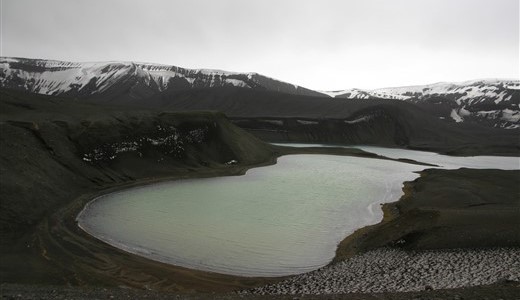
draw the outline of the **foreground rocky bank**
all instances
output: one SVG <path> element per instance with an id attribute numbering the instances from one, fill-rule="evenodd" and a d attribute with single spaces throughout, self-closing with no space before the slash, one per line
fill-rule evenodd
<path id="1" fill-rule="evenodd" d="M 256 294 L 268 295 L 277 294 L 310 294 L 314 295 L 360 293 L 404 292 L 419 291 L 434 289 L 450 289 L 483 285 L 487 285 L 502 281 L 520 281 L 520 248 L 500 248 L 498 249 L 483 249 L 475 250 L 463 249 L 419 251 L 406 251 L 395 249 L 383 249 L 373 250 L 321 269 L 292 277 L 279 283 L 240 292 L 241 295 Z"/>
<path id="2" fill-rule="evenodd" d="M 204 293 L 191 294 L 171 292 L 162 292 L 146 290 L 138 290 L 125 288 L 79 287 L 51 286 L 34 285 L 0 284 L 3 299 L 39 299 L 43 300 L 72 299 L 80 300 L 101 299 L 154 299 L 163 300 L 176 299 L 199 300 L 212 299 L 274 299 L 283 300 L 306 299 L 339 299 L 362 300 L 429 300 L 446 300 L 451 299 L 455 300 L 468 299 L 476 300 L 505 299 L 517 299 L 518 291 L 520 287 L 518 283 L 506 281 L 495 284 L 468 288 L 433 290 L 428 290 L 416 292 L 373 293 L 369 294 L 365 293 L 334 294 L 320 295 L 304 295 L 300 294 L 296 295 L 289 294 L 283 295 L 270 295 L 246 294 L 248 295 Z"/>

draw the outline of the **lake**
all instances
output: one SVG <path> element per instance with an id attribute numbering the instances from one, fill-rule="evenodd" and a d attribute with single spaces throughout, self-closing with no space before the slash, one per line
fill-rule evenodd
<path id="1" fill-rule="evenodd" d="M 420 162 L 436 165 L 444 169 L 472 168 L 483 169 L 489 168 L 500 169 L 520 169 L 520 157 L 498 156 L 470 156 L 466 157 L 442 155 L 434 152 L 423 151 L 393 148 L 388 148 L 373 146 L 355 145 L 357 146 L 345 146 L 321 144 L 285 143 L 273 143 L 277 145 L 295 147 L 330 147 L 355 148 L 383 156 L 396 159 L 403 158 L 414 160 Z"/>
<path id="2" fill-rule="evenodd" d="M 276 165 L 251 169 L 244 176 L 235 176 L 172 181 L 128 189 L 99 197 L 90 202 L 78 216 L 77 221 L 81 228 L 98 239 L 129 252 L 167 263 L 200 270 L 243 276 L 282 276 L 307 272 L 326 265 L 333 259 L 338 243 L 358 228 L 379 222 L 382 218 L 381 203 L 396 201 L 402 194 L 403 182 L 415 179 L 424 166 L 385 160 L 333 155 L 290 155 L 279 158 Z M 483 159 L 479 167 L 478 158 L 472 167 L 490 168 L 492 163 L 497 168 L 518 169 L 518 157 L 498 157 L 498 161 Z M 396 149 L 387 150 L 383 148 L 371 147 L 366 151 L 400 155 Z M 456 159 L 462 159 L 461 166 L 465 163 L 463 158 L 454 158 L 447 167 L 456 168 Z"/>

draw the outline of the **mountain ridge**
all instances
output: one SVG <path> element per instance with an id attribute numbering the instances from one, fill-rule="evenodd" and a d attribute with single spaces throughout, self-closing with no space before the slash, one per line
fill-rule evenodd
<path id="1" fill-rule="evenodd" d="M 88 96 L 103 94 L 108 89 L 134 75 L 135 84 L 144 84 L 143 87 L 154 93 L 162 92 L 168 90 L 178 90 L 190 88 L 197 88 L 231 86 L 270 90 L 298 95 L 323 96 L 321 93 L 296 85 L 288 83 L 253 72 L 244 73 L 205 69 L 191 69 L 168 65 L 137 62 L 86 62 L 82 63 L 52 60 L 0 57 L 0 87 L 15 89 L 23 89 L 40 94 L 53 95 L 64 95 L 82 98 L 86 96 L 81 93 L 88 91 Z"/>
<path id="2" fill-rule="evenodd" d="M 432 84 L 372 89 L 351 89 L 340 91 L 329 92 L 331 97 L 345 99 L 392 99 L 406 101 L 424 107 L 428 107 L 434 115 L 441 119 L 451 119 L 457 123 L 469 120 L 494 127 L 506 129 L 520 128 L 520 81 L 512 79 L 477 79 L 458 83 L 440 82 Z"/>
<path id="3" fill-rule="evenodd" d="M 104 103 L 128 101 L 128 103 L 139 102 L 145 105 L 148 99 L 185 90 L 232 87 L 250 89 L 257 91 L 269 91 L 292 95 L 317 97 L 340 100 L 363 99 L 391 99 L 405 101 L 421 107 L 429 111 L 431 115 L 445 122 L 455 123 L 470 122 L 503 129 L 520 129 L 520 80 L 510 79 L 479 79 L 456 83 L 439 82 L 434 84 L 371 89 L 350 89 L 331 92 L 315 91 L 253 72 L 245 73 L 206 69 L 191 69 L 168 65 L 138 62 L 72 62 L 53 60 L 0 57 L 0 88 L 19 90 L 46 95 L 61 96 L 77 99 L 96 99 Z"/>

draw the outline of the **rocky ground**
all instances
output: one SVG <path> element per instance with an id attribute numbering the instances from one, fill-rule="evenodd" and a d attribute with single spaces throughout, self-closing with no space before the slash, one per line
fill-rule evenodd
<path id="1" fill-rule="evenodd" d="M 357 293 L 341 294 L 317 295 L 264 295 L 248 294 L 244 295 L 232 294 L 196 293 L 186 294 L 130 289 L 125 287 L 113 288 L 89 287 L 74 287 L 6 284 L 0 285 L 0 299 L 16 300 L 21 299 L 40 299 L 45 300 L 66 299 L 75 300 L 108 299 L 155 299 L 160 300 L 181 299 L 192 300 L 197 299 L 201 300 L 210 299 L 253 299 L 257 300 L 264 299 L 289 300 L 306 299 L 327 299 L 372 300 L 444 300 L 451 299 L 456 300 L 469 299 L 473 300 L 510 299 L 518 300 L 520 293 L 520 282 L 501 282 L 493 285 L 456 289 L 428 290 L 417 292 L 374 293 L 370 294 Z"/>
<path id="2" fill-rule="evenodd" d="M 329 294 L 400 292 L 420 291 L 436 289 L 448 289 L 491 284 L 502 281 L 520 281 L 520 248 L 498 248 L 496 249 L 462 250 L 408 251 L 396 249 L 379 249 L 355 256 L 342 262 L 290 278 L 278 283 L 240 292 L 242 294 L 312 294 L 316 295 Z"/>

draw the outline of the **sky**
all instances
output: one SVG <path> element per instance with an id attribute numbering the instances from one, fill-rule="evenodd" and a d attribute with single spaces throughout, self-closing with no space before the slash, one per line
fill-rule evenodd
<path id="1" fill-rule="evenodd" d="M 254 72 L 316 90 L 337 90 L 349 88 L 376 88 L 423 84 L 445 81 L 462 81 L 485 78 L 506 78 L 519 79 L 520 33 L 519 0 L 233 0 L 1 0 L 1 31 L 0 56 L 7 56 L 77 61 L 133 61 L 158 63 L 189 68 L 217 69 L 240 72 Z"/>

